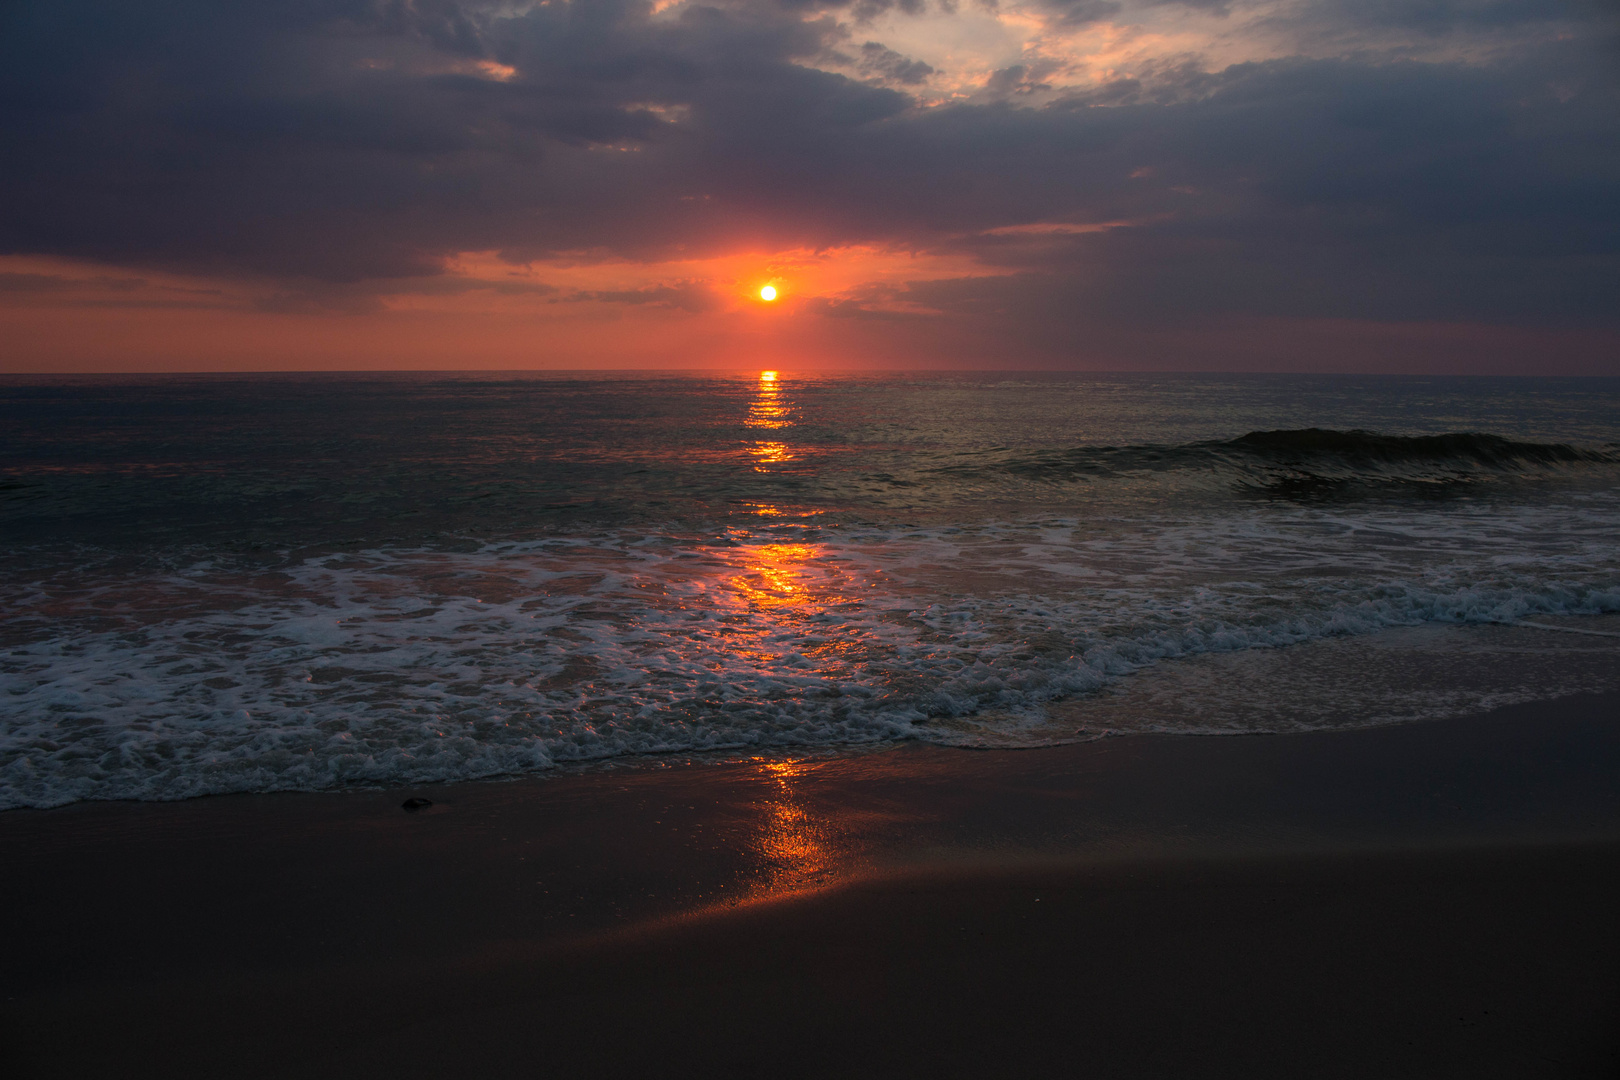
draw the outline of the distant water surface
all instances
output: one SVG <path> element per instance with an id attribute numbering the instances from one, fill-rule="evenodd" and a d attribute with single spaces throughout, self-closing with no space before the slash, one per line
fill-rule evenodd
<path id="1" fill-rule="evenodd" d="M 1620 380 L 1237 376 L 962 375 L 831 377 L 752 372 L 725 377 L 486 375 L 3 378 L 0 389 L 0 806 L 487 777 L 636 755 L 823 751 L 914 739 L 968 746 L 1022 746 L 1132 732 L 1245 733 L 1406 721 L 1620 684 Z"/>

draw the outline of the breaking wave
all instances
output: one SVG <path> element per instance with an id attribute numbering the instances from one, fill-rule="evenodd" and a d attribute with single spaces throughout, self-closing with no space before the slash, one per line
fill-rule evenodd
<path id="1" fill-rule="evenodd" d="M 1205 475 L 1232 489 L 1303 500 L 1405 489 L 1430 494 L 1458 486 L 1560 470 L 1620 465 L 1620 445 L 1579 446 L 1565 443 L 1527 442 L 1474 431 L 1423 436 L 1385 435 L 1370 431 L 1311 428 L 1252 432 L 1232 439 L 1184 444 L 1076 448 L 1036 453 L 987 451 L 984 460 L 941 466 L 936 473 L 959 477 L 1003 474 L 1036 481 L 1061 482 L 1171 473 Z"/>

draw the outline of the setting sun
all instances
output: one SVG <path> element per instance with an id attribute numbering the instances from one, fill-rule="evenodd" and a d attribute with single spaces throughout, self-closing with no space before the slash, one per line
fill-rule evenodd
<path id="1" fill-rule="evenodd" d="M 774 301 L 777 297 L 777 291 L 775 287 L 770 285 L 766 285 L 760 289 L 759 295 L 762 300 L 767 302 Z"/>

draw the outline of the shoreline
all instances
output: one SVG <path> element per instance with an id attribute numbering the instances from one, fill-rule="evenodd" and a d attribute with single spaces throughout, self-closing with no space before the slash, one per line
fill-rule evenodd
<path id="1" fill-rule="evenodd" d="M 149 757 L 133 776 L 104 774 L 93 780 L 72 776 L 87 756 L 100 753 L 121 724 L 108 725 L 101 744 L 83 744 L 74 739 L 35 741 L 66 761 L 35 762 L 26 751 L 10 770 L 0 815 L 21 810 L 53 810 L 83 802 L 130 804 L 278 793 L 332 795 L 420 786 L 450 789 L 472 784 L 560 780 L 596 771 L 704 767 L 775 758 L 810 761 L 891 752 L 917 742 L 945 749 L 1042 749 L 1121 736 L 1207 737 L 1342 731 L 1462 719 L 1495 708 L 1595 693 L 1620 693 L 1614 641 L 1620 638 L 1620 614 L 1568 616 L 1565 625 L 1482 623 L 1399 626 L 1371 633 L 1311 638 L 1280 648 L 1200 651 L 1169 664 L 1154 664 L 1096 691 L 1048 700 L 1038 722 L 989 707 L 968 715 L 915 719 L 875 740 L 793 742 L 761 747 L 694 748 L 678 746 L 646 752 L 620 748 L 600 756 L 492 766 L 475 755 L 438 763 L 429 744 L 426 768 L 408 753 L 389 767 L 416 776 L 382 774 L 344 779 L 320 766 L 320 736 L 274 769 L 239 771 L 230 729 L 190 728 L 176 747 L 151 731 L 139 736 L 182 763 L 159 770 Z M 31 740 L 35 735 L 25 710 L 18 723 Z M 217 739 L 224 758 L 211 761 L 208 746 Z M 154 749 L 137 745 L 137 757 Z"/>
<path id="2" fill-rule="evenodd" d="M 11 1076 L 215 1072 L 228 1052 L 246 1075 L 442 1076 L 460 1062 L 477 1075 L 516 1075 L 543 1059 L 595 1076 L 657 1071 L 661 1044 L 724 1075 L 765 1069 L 770 1041 L 797 1046 L 801 1065 L 768 1064 L 789 1074 L 982 1074 L 1090 1060 L 1097 1075 L 1601 1075 L 1616 1062 L 1620 945 L 1610 912 L 1620 905 L 1620 695 L 1587 695 L 1432 723 L 1235 739 L 1144 735 L 997 754 L 913 744 L 857 756 L 684 765 L 407 789 L 213 796 L 173 803 L 90 803 L 0 814 L 0 856 L 10 869 L 7 1006 L 4 1038 Z M 1227 1030 L 1244 995 L 1276 1013 L 1312 1000 L 1332 1020 Z M 1413 1027 L 1375 1002 L 1401 981 Z M 520 1002 L 544 1016 L 576 1016 L 575 1029 L 523 1022 Z M 1180 1013 L 1134 1016 L 1157 997 L 1184 1002 Z M 645 1031 L 599 1023 L 601 1011 L 639 1017 Z M 1026 928 L 1031 889 L 1041 893 L 1039 933 Z M 1435 1018 L 1467 1006 L 1478 1015 L 1447 1028 Z M 399 808 L 408 795 L 434 800 L 414 815 Z M 1482 1019 L 1491 1007 L 1517 1018 L 1502 1028 Z M 841 1038 L 865 1056 L 829 1057 Z"/>

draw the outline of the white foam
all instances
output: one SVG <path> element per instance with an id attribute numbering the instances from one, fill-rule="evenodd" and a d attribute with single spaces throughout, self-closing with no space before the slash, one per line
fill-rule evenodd
<path id="1" fill-rule="evenodd" d="M 1043 739 L 1044 703 L 1093 691 L 1147 667 L 1186 658 L 1434 623 L 1481 624 L 1620 612 L 1620 501 L 1586 496 L 1557 506 L 1339 510 L 1267 509 L 1112 521 L 1047 520 L 929 529 L 776 527 L 700 539 L 659 534 L 606 534 L 487 546 L 470 552 L 387 550 L 293 562 L 271 575 L 210 559 L 138 572 L 83 563 L 5 585 L 0 690 L 7 707 L 0 737 L 0 806 L 49 806 L 86 798 L 165 799 L 220 792 L 470 779 L 635 754 L 858 744 L 908 738 L 993 745 Z"/>

